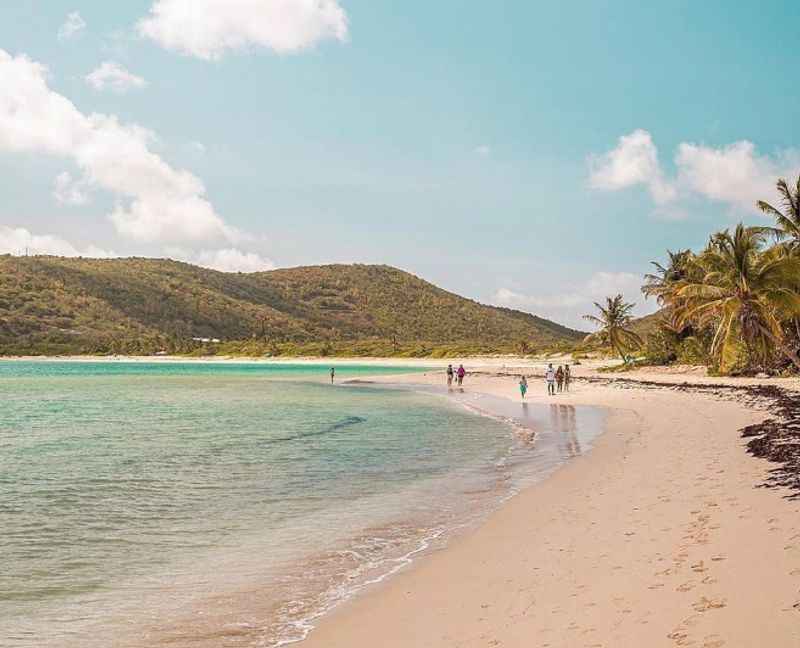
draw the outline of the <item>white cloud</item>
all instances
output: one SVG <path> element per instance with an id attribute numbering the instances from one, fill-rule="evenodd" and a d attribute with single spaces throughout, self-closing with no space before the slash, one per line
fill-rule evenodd
<path id="1" fill-rule="evenodd" d="M 478 145 L 473 151 L 480 156 L 487 157 L 491 152 L 491 148 L 487 145 Z"/>
<path id="2" fill-rule="evenodd" d="M 654 200 L 661 205 L 676 198 L 676 189 L 666 181 L 658 159 L 658 153 L 649 132 L 639 129 L 628 135 L 620 137 L 617 147 L 603 155 L 590 158 L 590 186 L 597 189 L 613 191 L 641 184 L 647 186 Z"/>
<path id="3" fill-rule="evenodd" d="M 181 243 L 232 243 L 244 239 L 244 235 L 224 222 L 206 197 L 203 182 L 188 171 L 174 169 L 148 147 L 156 136 L 139 126 L 122 124 L 115 116 L 81 113 L 67 98 L 49 89 L 46 79 L 46 68 L 23 55 L 15 57 L 0 49 L 0 147 L 0 151 L 47 154 L 72 160 L 82 172 L 86 185 L 107 190 L 119 198 L 110 218 L 120 234 L 142 242 Z"/>
<path id="4" fill-rule="evenodd" d="M 585 281 L 569 287 L 561 292 L 550 292 L 542 294 L 525 294 L 505 288 L 499 289 L 493 297 L 493 303 L 497 305 L 527 311 L 537 315 L 580 330 L 588 330 L 589 326 L 582 316 L 594 312 L 593 302 L 601 302 L 607 297 L 622 293 L 626 300 L 636 304 L 635 311 L 639 316 L 653 311 L 653 305 L 646 303 L 641 293 L 642 277 L 636 274 L 623 272 L 596 272 Z"/>
<path id="5" fill-rule="evenodd" d="M 174 246 L 170 246 L 163 251 L 168 257 L 180 261 L 225 272 L 257 272 L 271 270 L 277 266 L 270 260 L 254 252 L 247 252 L 234 248 L 228 248 L 196 251 Z"/>
<path id="6" fill-rule="evenodd" d="M 112 61 L 106 61 L 86 76 L 85 81 L 92 87 L 97 90 L 103 90 L 108 88 L 117 93 L 122 94 L 130 90 L 143 88 L 148 85 L 147 81 L 141 77 L 131 73 L 119 64 Z"/>
<path id="7" fill-rule="evenodd" d="M 712 200 L 727 203 L 749 211 L 756 211 L 756 201 L 769 200 L 775 195 L 775 183 L 779 177 L 794 179 L 800 174 L 800 154 L 796 151 L 785 151 L 773 157 L 757 154 L 754 144 L 748 141 L 740 141 L 719 149 L 691 143 L 683 143 L 679 145 L 676 157 L 680 181 L 690 190 Z"/>
<path id="8" fill-rule="evenodd" d="M 86 29 L 86 23 L 83 19 L 78 11 L 70 13 L 59 29 L 58 34 L 58 40 L 65 41 L 71 39 L 80 35 Z"/>
<path id="9" fill-rule="evenodd" d="M 67 257 L 114 258 L 120 256 L 113 251 L 90 245 L 81 249 L 66 240 L 56 236 L 34 234 L 25 228 L 0 225 L 0 254 L 25 255 L 47 255 Z M 258 272 L 271 270 L 276 267 L 272 261 L 252 252 L 246 252 L 233 248 L 227 248 L 215 250 L 205 250 L 198 252 L 173 247 L 165 250 L 166 255 L 181 261 L 225 272 Z"/>
<path id="10" fill-rule="evenodd" d="M 202 155 L 207 152 L 207 147 L 202 143 L 198 141 L 192 141 L 189 145 L 192 150 L 196 153 Z"/>
<path id="11" fill-rule="evenodd" d="M 275 263 L 255 253 L 248 253 L 232 248 L 213 250 L 214 251 L 202 251 L 193 256 L 193 262 L 202 266 L 226 272 L 258 272 L 275 269 Z"/>
<path id="12" fill-rule="evenodd" d="M 113 252 L 93 246 L 80 250 L 67 241 L 58 237 L 49 235 L 36 235 L 24 228 L 14 228 L 6 226 L 0 226 L 0 254 L 22 255 L 26 253 L 33 255 L 48 255 L 74 257 L 79 256 L 99 258 L 107 258 L 115 256 Z"/>
<path id="13" fill-rule="evenodd" d="M 56 177 L 53 195 L 56 201 L 61 204 L 72 205 L 83 205 L 89 202 L 89 197 L 87 191 L 86 182 L 79 180 L 74 180 L 69 172 L 63 172 Z"/>
<path id="14" fill-rule="evenodd" d="M 778 178 L 796 178 L 800 173 L 800 151 L 792 149 L 779 152 L 772 156 L 758 154 L 754 143 L 744 140 L 719 148 L 693 143 L 680 143 L 675 156 L 676 174 L 674 179 L 667 178 L 658 160 L 658 152 L 649 132 L 639 129 L 628 135 L 622 136 L 617 147 L 604 155 L 590 158 L 590 186 L 597 189 L 615 191 L 638 185 L 647 185 L 657 205 L 656 216 L 679 221 L 687 216 L 687 210 L 674 204 L 681 199 L 699 197 L 723 203 L 742 210 L 759 213 L 756 206 L 756 200 L 769 200 L 775 197 L 775 184 Z"/>
<path id="15" fill-rule="evenodd" d="M 336 0 L 155 0 L 147 17 L 143 18 L 137 25 L 139 33 L 153 40 L 165 48 L 207 60 L 220 59 L 227 51 L 238 51 L 257 46 L 264 47 L 281 54 L 296 52 L 312 46 L 321 40 L 333 38 L 344 42 L 348 36 L 348 21 L 346 13 Z"/>

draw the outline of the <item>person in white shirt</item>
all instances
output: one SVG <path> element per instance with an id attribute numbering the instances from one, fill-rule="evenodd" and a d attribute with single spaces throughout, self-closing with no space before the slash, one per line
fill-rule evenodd
<path id="1" fill-rule="evenodd" d="M 552 364 L 549 364 L 547 369 L 545 373 L 545 378 L 547 385 L 548 395 L 555 395 L 555 386 L 556 376 L 555 371 Z"/>

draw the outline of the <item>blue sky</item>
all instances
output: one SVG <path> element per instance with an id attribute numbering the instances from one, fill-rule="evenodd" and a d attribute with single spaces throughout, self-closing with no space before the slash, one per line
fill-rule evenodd
<path id="1" fill-rule="evenodd" d="M 27 0 L 0 7 L 0 243 L 0 251 L 169 256 L 228 270 L 334 262 L 389 263 L 480 301 L 511 305 L 577 326 L 593 300 L 621 290 L 634 301 L 640 276 L 667 248 L 700 247 L 712 229 L 761 218 L 751 208 L 757 197 L 773 199 L 776 176 L 800 173 L 797 119 L 800 91 L 794 79 L 800 58 L 794 31 L 800 7 L 790 2 L 588 2 L 562 3 L 338 0 L 132 0 L 126 2 Z"/>

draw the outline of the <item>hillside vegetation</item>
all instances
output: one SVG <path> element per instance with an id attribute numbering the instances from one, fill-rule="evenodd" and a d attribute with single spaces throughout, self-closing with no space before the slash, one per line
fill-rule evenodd
<path id="1" fill-rule="evenodd" d="M 50 257 L 17 257 L 0 255 L 0 354 L 175 353 L 227 353 L 253 355 L 447 355 L 453 353 L 529 352 L 569 345 L 582 338 L 581 333 L 523 312 L 483 305 L 448 292 L 403 271 L 386 266 L 338 265 L 293 268 L 257 273 L 223 273 L 174 261 L 138 258 L 105 260 Z M 212 343 L 195 338 L 220 340 Z"/>

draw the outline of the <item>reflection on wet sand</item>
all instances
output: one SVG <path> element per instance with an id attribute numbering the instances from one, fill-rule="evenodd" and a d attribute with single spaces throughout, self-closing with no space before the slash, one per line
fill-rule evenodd
<path id="1" fill-rule="evenodd" d="M 577 428 L 575 407 L 571 405 L 555 404 L 550 404 L 550 422 L 552 430 L 558 438 L 559 446 L 565 456 L 570 457 L 579 456 L 582 452 L 581 444 L 577 436 Z"/>

